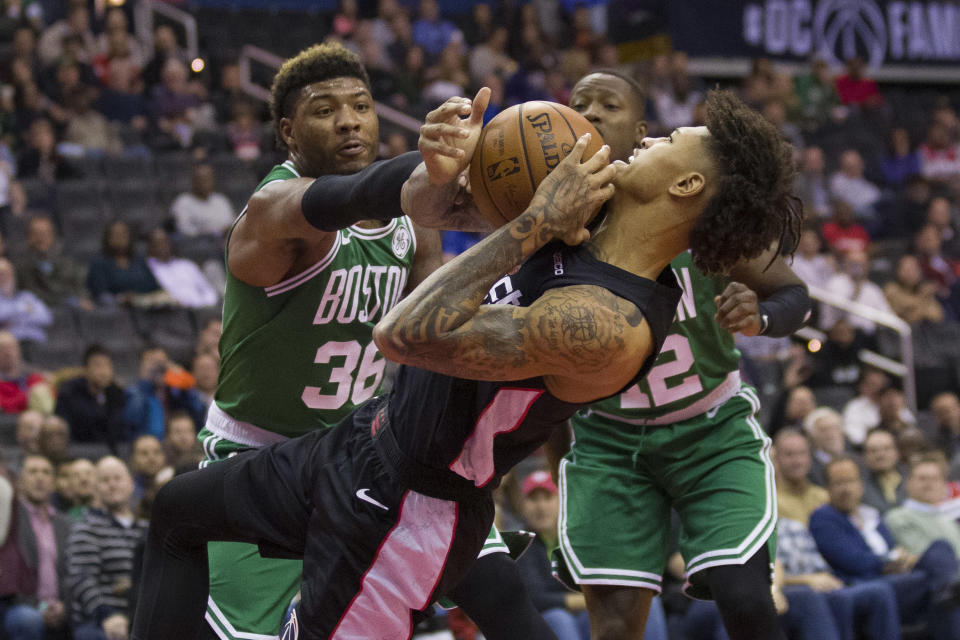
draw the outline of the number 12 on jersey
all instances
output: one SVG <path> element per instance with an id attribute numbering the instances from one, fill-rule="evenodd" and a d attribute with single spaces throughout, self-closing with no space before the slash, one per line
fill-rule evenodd
<path id="1" fill-rule="evenodd" d="M 321 393 L 321 387 L 305 386 L 301 397 L 306 406 L 312 409 L 331 410 L 339 409 L 349 400 L 356 406 L 372 397 L 378 389 L 384 373 L 386 361 L 372 341 L 363 348 L 357 340 L 347 342 L 333 341 L 325 343 L 318 349 L 314 360 L 314 364 L 327 364 L 335 357 L 343 357 L 343 364 L 330 369 L 330 384 L 336 384 L 336 390 L 330 394 Z"/>
<path id="2" fill-rule="evenodd" d="M 695 372 L 683 378 L 680 383 L 672 387 L 667 385 L 667 379 L 688 372 L 694 363 L 694 357 L 687 338 L 679 334 L 670 334 L 665 341 L 658 362 L 670 350 L 676 354 L 674 360 L 658 364 L 651 369 L 645 379 L 650 391 L 650 395 L 642 391 L 639 384 L 634 385 L 620 395 L 621 409 L 645 409 L 667 405 L 701 392 L 703 387 L 699 377 Z M 651 395 L 653 400 L 652 406 L 650 399 Z"/>

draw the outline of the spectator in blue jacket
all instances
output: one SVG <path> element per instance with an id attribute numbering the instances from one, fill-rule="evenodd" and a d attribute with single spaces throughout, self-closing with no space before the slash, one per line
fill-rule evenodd
<path id="1" fill-rule="evenodd" d="M 93 300 L 99 304 L 110 305 L 120 303 L 130 303 L 135 295 L 153 292 L 159 290 L 159 286 L 142 256 L 137 254 L 131 237 L 131 231 L 126 222 L 118 220 L 110 223 L 104 229 L 102 240 L 102 254 L 91 261 L 87 277 L 87 286 Z"/>
<path id="2" fill-rule="evenodd" d="M 162 441 L 164 437 L 167 412 L 179 410 L 187 411 L 199 427 L 205 417 L 207 406 L 193 388 L 182 388 L 170 382 L 176 382 L 177 367 L 170 362 L 164 349 L 153 345 L 147 345 L 141 352 L 140 370 L 139 379 L 126 390 L 126 404 L 124 412 L 125 419 L 133 429 L 132 437 L 136 438 L 143 435 L 151 435 Z M 174 375 L 168 375 L 172 371 Z"/>
<path id="3" fill-rule="evenodd" d="M 875 508 L 862 504 L 863 486 L 859 468 L 851 458 L 839 458 L 829 462 L 825 470 L 830 502 L 815 511 L 810 518 L 810 530 L 821 554 L 839 577 L 849 584 L 878 579 L 888 582 L 893 588 L 902 620 L 908 623 L 926 619 L 935 640 L 960 640 L 960 610 L 957 606 L 960 593 L 957 582 L 958 562 L 952 548 L 945 541 L 936 541 L 919 557 L 895 545 L 894 538 Z"/>

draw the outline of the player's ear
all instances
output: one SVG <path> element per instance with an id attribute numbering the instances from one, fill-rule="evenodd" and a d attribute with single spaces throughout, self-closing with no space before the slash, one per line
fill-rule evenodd
<path id="1" fill-rule="evenodd" d="M 669 188 L 668 191 L 671 195 L 678 197 L 688 197 L 695 196 L 702 192 L 706 185 L 706 181 L 703 175 L 698 172 L 691 172 L 680 175 Z"/>
<path id="2" fill-rule="evenodd" d="M 646 120 L 637 120 L 635 127 L 635 138 L 634 147 L 639 147 L 642 140 L 647 136 L 648 128 Z"/>
<path id="3" fill-rule="evenodd" d="M 284 143 L 289 149 L 294 150 L 296 146 L 292 130 L 293 126 L 291 118 L 284 117 L 280 119 L 279 128 L 279 132 Z"/>

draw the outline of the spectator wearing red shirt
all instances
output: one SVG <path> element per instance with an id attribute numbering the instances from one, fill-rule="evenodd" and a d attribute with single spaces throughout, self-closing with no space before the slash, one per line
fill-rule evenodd
<path id="1" fill-rule="evenodd" d="M 865 253 L 870 242 L 870 236 L 864 227 L 855 221 L 852 207 L 848 203 L 839 200 L 834 203 L 834 214 L 833 219 L 823 225 L 822 232 L 825 241 L 830 249 L 837 254 L 843 254 L 853 251 Z"/>
<path id="2" fill-rule="evenodd" d="M 883 98 L 875 81 L 864 76 L 865 61 L 858 57 L 853 57 L 846 62 L 846 74 L 836 77 L 836 88 L 842 104 L 866 107 L 877 107 L 883 103 Z"/>
<path id="3" fill-rule="evenodd" d="M 9 331 L 0 330 L 0 412 L 18 414 L 28 409 L 28 395 L 33 387 L 39 385 L 46 387 L 47 383 L 41 375 L 36 373 L 25 374 L 19 342 Z M 47 390 L 48 399 L 52 397 L 51 391 Z"/>
<path id="4" fill-rule="evenodd" d="M 949 295 L 951 286 L 957 281 L 958 263 L 943 256 L 942 251 L 942 239 L 940 230 L 933 224 L 928 223 L 921 228 L 914 238 L 914 245 L 916 253 L 919 259 L 924 278 L 933 282 L 938 286 L 939 294 L 944 297 Z"/>
<path id="5" fill-rule="evenodd" d="M 960 179 L 960 145 L 953 138 L 949 127 L 944 122 L 934 122 L 928 130 L 925 142 L 918 147 L 922 175 L 929 180 L 948 183 Z"/>

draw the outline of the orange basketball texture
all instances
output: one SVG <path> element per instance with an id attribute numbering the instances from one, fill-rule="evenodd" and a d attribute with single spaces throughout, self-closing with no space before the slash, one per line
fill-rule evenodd
<path id="1" fill-rule="evenodd" d="M 528 206 L 538 185 L 546 176 L 572 149 L 578 138 L 585 133 L 591 133 L 591 140 L 583 156 L 588 158 L 601 148 L 603 142 L 597 130 L 581 115 L 565 105 L 544 101 L 530 101 L 510 107 L 495 116 L 483 129 L 470 165 L 470 184 L 474 200 L 479 210 L 497 228 L 520 215 Z"/>

